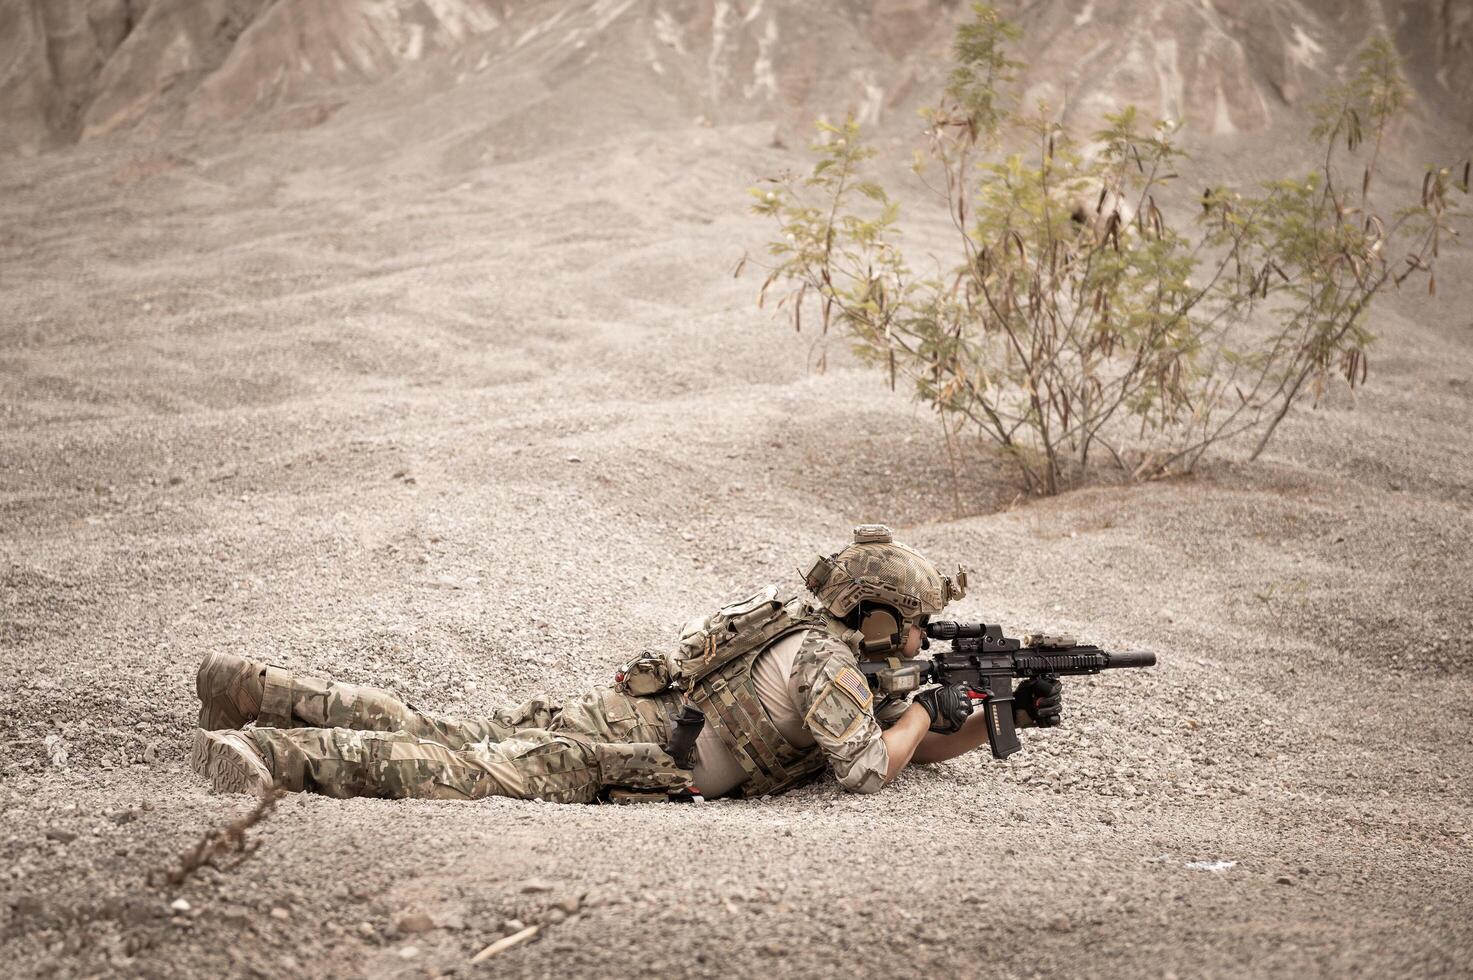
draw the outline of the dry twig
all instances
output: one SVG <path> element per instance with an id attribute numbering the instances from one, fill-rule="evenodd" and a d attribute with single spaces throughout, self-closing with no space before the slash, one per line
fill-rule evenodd
<path id="1" fill-rule="evenodd" d="M 474 964 L 478 964 L 507 950 L 531 940 L 540 932 L 540 925 L 531 925 L 518 932 L 495 941 L 473 956 L 470 962 Z"/>
<path id="2" fill-rule="evenodd" d="M 285 791 L 277 789 L 260 796 L 251 810 L 224 826 L 208 830 L 190 850 L 181 855 L 179 866 L 171 871 L 151 875 L 152 884 L 179 887 L 201 868 L 207 866 L 222 872 L 238 866 L 259 849 L 260 840 L 247 840 L 246 831 L 268 819 Z"/>

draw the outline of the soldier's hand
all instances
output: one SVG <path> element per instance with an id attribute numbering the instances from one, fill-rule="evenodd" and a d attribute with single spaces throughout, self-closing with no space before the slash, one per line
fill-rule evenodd
<path id="1" fill-rule="evenodd" d="M 1014 707 L 1022 710 L 1030 722 L 1037 727 L 1054 727 L 1061 723 L 1063 685 L 1057 676 L 1050 674 L 1027 679 L 1014 690 Z"/>
<path id="2" fill-rule="evenodd" d="M 950 734 L 959 731 L 973 711 L 974 705 L 965 685 L 955 684 L 949 686 L 929 689 L 915 695 L 914 702 L 921 705 L 927 712 L 931 719 L 930 731 L 945 734 Z"/>

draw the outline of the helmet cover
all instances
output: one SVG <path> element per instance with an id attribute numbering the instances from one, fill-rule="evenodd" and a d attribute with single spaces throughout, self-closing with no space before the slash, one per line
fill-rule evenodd
<path id="1" fill-rule="evenodd" d="M 819 556 L 805 577 L 805 584 L 831 614 L 842 619 L 864 604 L 885 606 L 895 611 L 899 620 L 899 635 L 903 636 L 910 625 L 918 625 L 922 617 L 938 614 L 948 602 L 965 595 L 966 575 L 960 567 L 955 578 L 942 575 L 930 561 L 909 547 L 895 541 L 889 527 L 870 523 L 854 528 L 854 542 L 832 556 Z"/>

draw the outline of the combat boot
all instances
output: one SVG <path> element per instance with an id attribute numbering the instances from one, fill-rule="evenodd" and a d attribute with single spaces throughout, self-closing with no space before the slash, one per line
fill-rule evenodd
<path id="1" fill-rule="evenodd" d="M 209 780 L 215 790 L 222 792 L 245 793 L 262 796 L 274 789 L 275 780 L 262 755 L 248 735 L 236 731 L 213 732 L 200 730 L 195 733 L 191 761 L 194 770 Z"/>
<path id="2" fill-rule="evenodd" d="M 263 697 L 265 664 L 222 653 L 210 653 L 204 658 L 197 673 L 196 688 L 201 704 L 198 720 L 199 728 L 207 731 L 241 728 L 248 722 L 256 719 L 260 711 Z"/>

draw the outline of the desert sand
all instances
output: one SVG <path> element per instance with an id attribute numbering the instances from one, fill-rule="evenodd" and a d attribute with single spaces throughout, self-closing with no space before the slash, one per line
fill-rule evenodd
<path id="1" fill-rule="evenodd" d="M 744 210 L 748 185 L 806 157 L 774 142 L 771 119 L 682 119 L 599 130 L 594 110 L 533 146 L 485 123 L 485 90 L 456 86 L 433 60 L 305 122 L 295 114 L 92 139 L 0 163 L 0 745 L 0 951 L 10 976 L 905 976 L 1467 976 L 1473 957 L 1473 673 L 1464 649 L 1473 626 L 1473 260 L 1450 252 L 1436 298 L 1402 294 L 1377 309 L 1369 383 L 1296 412 L 1258 462 L 1224 451 L 1188 477 L 1025 500 L 1006 463 L 979 442 L 954 481 L 935 417 L 831 344 L 828 371 L 813 371 L 819 339 L 755 308 L 756 280 L 729 272 L 770 230 Z M 681 621 L 768 582 L 797 583 L 797 569 L 864 521 L 883 521 L 939 563 L 973 569 L 957 618 L 1072 631 L 1108 647 L 1155 650 L 1158 667 L 1067 682 L 1065 727 L 1023 733 L 1024 751 L 1002 763 L 980 753 L 905 774 L 877 796 L 846 796 L 830 778 L 776 799 L 627 807 L 288 798 L 250 835 L 261 847 L 242 865 L 165 888 L 147 883 L 206 832 L 249 809 L 245 798 L 214 794 L 188 767 L 195 666 L 212 649 L 392 688 L 420 706 L 467 712 L 608 683 L 613 666 L 642 647 L 671 645 Z M 1275 168 L 1273 134 L 1216 155 L 1210 165 L 1249 178 Z M 502 936 L 535 923 L 539 937 L 473 968 L 470 957 Z M 937 221 L 921 210 L 910 232 L 924 243 Z"/>

